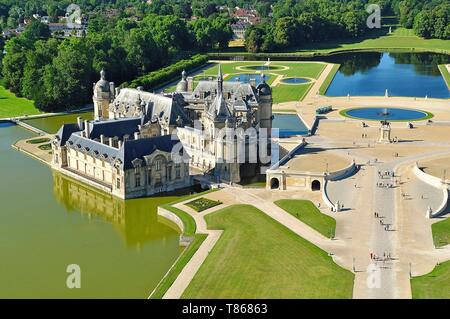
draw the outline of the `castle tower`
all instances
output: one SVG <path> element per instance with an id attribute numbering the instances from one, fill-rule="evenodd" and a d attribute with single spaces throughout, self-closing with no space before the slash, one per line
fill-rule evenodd
<path id="1" fill-rule="evenodd" d="M 93 90 L 94 116 L 94 119 L 96 120 L 109 119 L 109 105 L 114 99 L 115 89 L 113 81 L 111 83 L 106 80 L 106 74 L 104 70 L 101 70 L 100 75 L 100 80 L 94 85 Z"/>
<path id="2" fill-rule="evenodd" d="M 260 128 L 266 128 L 268 131 L 268 135 L 272 134 L 271 133 L 272 125 L 272 91 L 269 85 L 265 81 L 263 73 L 262 76 L 262 83 L 258 85 L 257 90 L 259 97 L 258 117 L 257 119 L 260 124 Z"/>

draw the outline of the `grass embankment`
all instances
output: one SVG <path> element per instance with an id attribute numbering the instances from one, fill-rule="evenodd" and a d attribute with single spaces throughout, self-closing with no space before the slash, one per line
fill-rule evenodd
<path id="1" fill-rule="evenodd" d="M 235 51 L 215 53 L 211 53 L 209 57 L 247 55 L 265 57 L 302 56 L 308 57 L 312 56 L 325 55 L 349 51 L 387 51 L 432 52 L 450 54 L 450 41 L 437 39 L 426 39 L 416 36 L 413 30 L 393 26 L 393 31 L 391 35 L 386 27 L 379 31 L 375 31 L 368 36 L 363 38 L 317 43 L 308 45 L 297 50 L 293 50 L 286 52 L 256 53 L 258 54 L 235 50 Z"/>
<path id="2" fill-rule="evenodd" d="M 311 201 L 301 200 L 280 200 L 275 202 L 275 204 L 290 214 L 309 226 L 317 231 L 326 237 L 330 238 L 335 236 L 336 223 L 335 219 L 331 217 L 320 212 L 320 211 Z"/>
<path id="3" fill-rule="evenodd" d="M 12 92 L 1 86 L 0 87 L 0 118 L 7 118 L 23 116 L 28 115 L 35 115 L 41 113 L 35 106 L 33 101 L 23 98 L 16 97 Z"/>
<path id="4" fill-rule="evenodd" d="M 415 299 L 450 299 L 450 260 L 435 267 L 431 273 L 418 277 L 411 278 L 412 297 Z"/>
<path id="5" fill-rule="evenodd" d="M 441 73 L 449 89 L 450 89 L 450 74 L 446 66 L 447 65 L 440 65 L 438 66 Z"/>
<path id="6" fill-rule="evenodd" d="M 269 85 L 273 84 L 277 77 L 282 76 L 285 78 L 294 77 L 302 77 L 314 79 L 318 78 L 325 68 L 325 64 L 317 62 L 298 62 L 276 61 L 271 62 L 270 65 L 274 69 L 262 70 L 258 70 L 254 67 L 260 67 L 265 65 L 266 61 L 238 61 L 240 62 L 221 63 L 222 73 L 225 75 L 224 80 L 228 80 L 234 76 L 241 74 L 255 74 L 255 77 L 264 72 L 270 78 L 266 81 Z M 297 101 L 302 100 L 312 87 L 312 82 L 303 84 L 287 84 L 279 83 L 273 87 L 273 101 L 275 104 L 284 102 Z M 218 72 L 218 63 L 213 63 L 208 67 L 201 71 L 198 75 L 194 77 L 194 86 L 198 83 L 195 79 L 201 77 L 215 77 Z M 166 88 L 166 91 L 174 91 L 177 85 Z"/>
<path id="7" fill-rule="evenodd" d="M 189 195 L 167 204 L 161 205 L 161 207 L 166 209 L 178 216 L 182 221 L 184 225 L 184 229 L 183 236 L 193 237 L 193 241 L 184 250 L 164 277 L 157 286 L 150 297 L 153 299 L 161 299 L 176 279 L 180 273 L 207 237 L 207 234 L 196 234 L 196 224 L 194 219 L 187 213 L 180 209 L 172 206 L 176 204 L 202 195 L 217 191 L 214 189 L 202 193 L 198 193 Z"/>
<path id="8" fill-rule="evenodd" d="M 321 95 L 325 95 L 328 89 L 336 75 L 339 70 L 340 66 L 339 64 L 335 64 L 332 69 L 330 73 L 328 75 L 326 79 L 322 84 L 319 90 L 319 94 Z"/>
<path id="9" fill-rule="evenodd" d="M 224 232 L 182 296 L 184 298 L 352 298 L 354 274 L 336 265 L 326 252 L 320 249 L 252 206 L 246 205 L 234 205 L 206 216 L 208 228 L 213 229 L 223 229 Z"/>
<path id="10" fill-rule="evenodd" d="M 435 247 L 442 247 L 450 244 L 450 218 L 445 219 L 445 220 L 435 223 L 432 225 L 432 229 L 433 239 Z"/>

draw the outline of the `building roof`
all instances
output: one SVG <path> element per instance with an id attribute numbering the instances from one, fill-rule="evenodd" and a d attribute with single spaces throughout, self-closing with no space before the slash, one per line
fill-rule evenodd
<path id="1" fill-rule="evenodd" d="M 132 162 L 136 159 L 146 160 L 143 158 L 152 154 L 157 150 L 169 153 L 171 153 L 174 147 L 179 141 L 178 139 L 173 139 L 172 135 L 166 135 L 162 136 L 149 138 L 143 138 L 135 140 L 129 140 L 125 141 L 120 151 L 121 153 L 120 157 L 123 163 L 123 169 L 128 169 L 133 168 Z"/>
<path id="2" fill-rule="evenodd" d="M 119 113 L 127 117 L 144 115 L 148 120 L 155 118 L 168 121 L 170 125 L 176 125 L 177 118 L 180 117 L 186 123 L 190 122 L 184 111 L 183 105 L 184 101 L 182 96 L 176 94 L 166 95 L 155 94 L 137 89 L 123 88 L 110 106 L 110 111 Z"/>
<path id="3" fill-rule="evenodd" d="M 139 117 L 134 117 L 132 118 L 122 118 L 113 120 L 101 121 L 92 121 L 88 122 L 89 130 L 89 138 L 92 139 L 100 138 L 100 135 L 104 135 L 106 137 L 113 137 L 117 136 L 120 140 L 125 135 L 133 136 L 135 132 L 139 131 L 138 125 L 143 125 L 143 118 Z"/>
<path id="4" fill-rule="evenodd" d="M 78 124 L 74 123 L 71 124 L 63 124 L 62 126 L 56 134 L 58 147 L 59 146 L 64 146 L 72 134 L 73 133 L 80 131 Z"/>

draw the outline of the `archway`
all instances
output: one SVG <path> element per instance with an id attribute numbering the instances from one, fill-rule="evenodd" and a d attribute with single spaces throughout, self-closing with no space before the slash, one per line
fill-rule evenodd
<path id="1" fill-rule="evenodd" d="M 315 179 L 312 183 L 312 187 L 311 185 L 312 191 L 320 191 L 321 189 L 321 185 L 320 181 L 316 180 Z"/>
<path id="2" fill-rule="evenodd" d="M 272 178 L 270 184 L 271 189 L 279 189 L 280 185 L 279 180 L 276 178 Z"/>

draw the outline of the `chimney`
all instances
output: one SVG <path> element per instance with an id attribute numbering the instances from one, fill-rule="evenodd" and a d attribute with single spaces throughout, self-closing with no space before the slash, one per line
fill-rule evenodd
<path id="1" fill-rule="evenodd" d="M 113 147 L 113 138 L 111 137 L 109 137 L 109 146 L 112 147 Z"/>
<path id="2" fill-rule="evenodd" d="M 83 130 L 84 129 L 82 117 L 77 117 L 77 123 L 80 130 Z"/>
<path id="3" fill-rule="evenodd" d="M 113 95 L 114 97 L 115 91 L 115 84 L 114 82 L 110 82 L 109 84 L 110 88 L 110 92 L 112 96 Z"/>
<path id="4" fill-rule="evenodd" d="M 129 140 L 129 136 L 130 135 L 126 134 L 123 136 L 123 140 L 124 142 Z"/>
<path id="5" fill-rule="evenodd" d="M 118 148 L 119 150 L 122 146 L 122 141 L 120 140 L 118 140 Z"/>
<path id="6" fill-rule="evenodd" d="M 252 87 L 256 87 L 256 78 L 251 78 L 249 82 Z"/>
<path id="7" fill-rule="evenodd" d="M 142 86 L 138 86 L 137 89 L 139 91 L 143 91 L 143 87 Z"/>
<path id="8" fill-rule="evenodd" d="M 134 139 L 137 140 L 139 139 L 140 135 L 140 133 L 139 132 L 135 132 L 134 135 Z"/>
<path id="9" fill-rule="evenodd" d="M 100 137 L 100 143 L 103 144 L 104 144 L 105 140 L 105 138 L 103 134 L 101 134 Z"/>
<path id="10" fill-rule="evenodd" d="M 188 92 L 193 92 L 193 77 L 188 77 L 187 80 Z"/>
<path id="11" fill-rule="evenodd" d="M 86 119 L 84 122 L 84 126 L 86 137 L 87 139 L 89 136 L 89 127 L 88 122 Z"/>
<path id="12" fill-rule="evenodd" d="M 118 87 L 116 88 L 115 89 L 115 97 L 117 97 L 120 93 L 120 88 Z"/>

